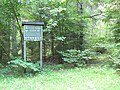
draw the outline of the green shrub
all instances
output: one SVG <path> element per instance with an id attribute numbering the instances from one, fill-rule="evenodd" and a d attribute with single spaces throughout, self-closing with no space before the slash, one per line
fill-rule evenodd
<path id="1" fill-rule="evenodd" d="M 12 72 L 11 67 L 10 69 L 9 65 L 7 66 L 3 66 L 1 63 L 0 66 L 0 75 L 4 77 L 6 75 L 10 75 L 10 72 Z"/>
<path id="2" fill-rule="evenodd" d="M 94 50 L 96 53 L 105 54 L 108 52 L 108 46 L 105 44 L 97 44 L 93 46 L 92 46 Z"/>
<path id="3" fill-rule="evenodd" d="M 120 43 L 118 43 L 114 44 L 114 45 L 111 49 L 110 47 L 110 52 L 111 52 L 109 56 L 111 62 L 112 61 L 115 65 L 116 63 L 116 67 L 120 68 Z"/>
<path id="4" fill-rule="evenodd" d="M 0 62 L 0 68 L 4 67 Z"/>
<path id="5" fill-rule="evenodd" d="M 35 74 L 35 73 L 40 71 L 40 67 L 39 64 L 36 63 L 36 64 L 30 62 L 26 62 L 18 58 L 15 59 L 8 62 L 8 65 L 4 66 L 1 64 L 0 65 L 0 71 L 1 75 L 23 75 L 24 73 L 24 71 L 27 71 L 25 72 L 27 75 L 31 75 Z"/>
<path id="6" fill-rule="evenodd" d="M 39 66 L 40 68 L 39 64 L 35 64 L 30 62 L 26 62 L 20 59 L 14 59 L 16 60 L 11 60 L 9 63 L 11 66 L 12 67 L 18 68 L 21 67 L 25 69 L 29 69 L 35 71 L 35 72 L 40 70 Z"/>
<path id="7" fill-rule="evenodd" d="M 83 51 L 77 50 L 76 50 L 70 49 L 72 50 L 67 50 L 64 52 L 60 51 L 62 52 L 58 52 L 62 55 L 62 58 L 64 61 L 65 62 L 72 65 L 79 67 L 83 67 L 87 65 L 88 63 L 89 65 L 89 60 L 93 59 L 92 58 L 93 52 L 91 52 L 91 51 L 87 49 Z"/>

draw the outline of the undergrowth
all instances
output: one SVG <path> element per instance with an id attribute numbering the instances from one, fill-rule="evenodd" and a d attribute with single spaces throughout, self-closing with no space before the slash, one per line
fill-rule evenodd
<path id="1" fill-rule="evenodd" d="M 0 90 L 119 90 L 120 88 L 120 77 L 117 75 L 115 70 L 111 68 L 103 67 L 99 67 L 93 66 L 89 68 L 77 68 L 79 67 L 74 68 L 64 69 L 65 68 L 61 65 L 54 65 L 56 66 L 47 65 L 46 67 L 45 65 L 43 71 L 39 74 L 33 77 L 0 77 Z"/>

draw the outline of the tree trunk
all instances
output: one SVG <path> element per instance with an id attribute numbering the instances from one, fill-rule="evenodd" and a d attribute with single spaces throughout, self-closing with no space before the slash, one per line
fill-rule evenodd
<path id="1" fill-rule="evenodd" d="M 23 42 L 24 38 L 23 40 L 23 35 L 21 27 L 19 23 L 19 21 L 18 17 L 16 13 L 16 11 L 12 2 L 10 1 L 12 0 L 9 0 L 12 8 L 13 9 L 13 13 L 17 22 L 17 24 L 18 26 L 21 39 L 20 41 L 21 45 L 22 53 L 22 58 L 24 58 L 24 51 Z"/>
<path id="2" fill-rule="evenodd" d="M 84 36 L 83 31 L 84 26 L 83 28 L 83 21 L 82 17 L 83 11 L 83 3 L 82 2 L 78 2 L 80 1 L 78 0 L 77 4 L 78 3 L 77 5 L 79 6 L 77 6 L 79 11 L 77 12 L 81 15 L 79 25 L 80 29 L 80 33 L 81 32 L 79 36 L 78 35 L 80 45 L 79 49 L 82 50 L 84 49 L 83 42 L 84 38 L 83 40 Z"/>
<path id="3" fill-rule="evenodd" d="M 17 57 L 18 55 L 18 53 L 17 50 L 18 52 L 17 47 L 17 42 L 16 37 L 17 33 L 16 26 L 15 24 L 17 23 L 14 23 L 12 33 L 11 32 L 12 36 L 12 53 L 13 57 Z"/>
<path id="4" fill-rule="evenodd" d="M 54 57 L 54 40 L 53 31 L 51 31 L 51 49 L 52 57 Z"/>

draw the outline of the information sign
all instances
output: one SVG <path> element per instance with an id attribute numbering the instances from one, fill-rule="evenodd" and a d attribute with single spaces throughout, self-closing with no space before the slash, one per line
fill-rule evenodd
<path id="1" fill-rule="evenodd" d="M 25 25 L 24 28 L 24 40 L 29 41 L 38 41 L 42 40 L 42 26 L 29 25 Z"/>
<path id="2" fill-rule="evenodd" d="M 26 41 L 40 41 L 40 65 L 42 69 L 42 35 L 43 31 L 42 33 L 42 28 L 44 24 L 43 22 L 23 22 L 22 24 L 24 27 L 24 59 L 26 62 Z"/>

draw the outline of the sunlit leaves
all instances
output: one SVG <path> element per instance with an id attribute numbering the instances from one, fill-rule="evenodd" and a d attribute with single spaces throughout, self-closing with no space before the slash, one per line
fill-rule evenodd
<path id="1" fill-rule="evenodd" d="M 62 41 L 64 41 L 66 37 L 60 36 L 62 37 L 57 36 L 56 38 L 55 36 L 55 40 Z"/>

